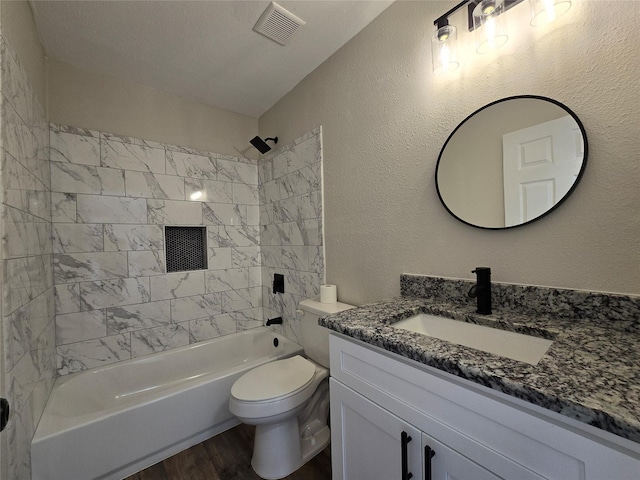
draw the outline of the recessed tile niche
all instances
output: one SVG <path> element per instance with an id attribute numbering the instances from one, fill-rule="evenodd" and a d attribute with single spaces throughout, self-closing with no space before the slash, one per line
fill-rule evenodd
<path id="1" fill-rule="evenodd" d="M 201 227 L 165 226 L 165 233 L 166 257 L 166 265 L 167 273 L 172 272 L 207 269 L 207 260 L 206 227 Z"/>

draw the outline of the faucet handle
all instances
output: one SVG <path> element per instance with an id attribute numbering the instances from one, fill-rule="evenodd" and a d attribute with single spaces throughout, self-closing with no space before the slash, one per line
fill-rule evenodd
<path id="1" fill-rule="evenodd" d="M 482 274 L 486 273 L 490 275 L 491 271 L 490 267 L 477 267 L 470 273 Z"/>
<path id="2" fill-rule="evenodd" d="M 468 297 L 472 298 L 476 298 L 481 291 L 483 290 L 483 286 L 477 285 L 473 285 L 468 292 Z"/>

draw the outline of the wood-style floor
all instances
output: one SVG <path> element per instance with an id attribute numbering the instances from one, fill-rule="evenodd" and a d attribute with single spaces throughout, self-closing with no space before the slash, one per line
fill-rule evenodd
<path id="1" fill-rule="evenodd" d="M 250 464 L 253 445 L 254 427 L 241 424 L 227 431 L 131 476 L 124 480 L 260 480 L 259 476 L 254 472 Z M 330 445 L 313 459 L 291 475 L 287 476 L 286 480 L 331 480 L 331 468 Z"/>

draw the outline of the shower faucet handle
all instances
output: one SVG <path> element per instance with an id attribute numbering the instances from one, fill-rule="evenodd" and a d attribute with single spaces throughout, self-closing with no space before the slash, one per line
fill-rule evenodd
<path id="1" fill-rule="evenodd" d="M 273 287 L 272 291 L 274 294 L 277 293 L 285 293 L 284 284 L 284 275 L 275 273 L 277 274 L 274 274 Z"/>
<path id="2" fill-rule="evenodd" d="M 8 400 L 4 398 L 0 398 L 0 431 L 4 430 L 9 420 L 10 412 L 10 406 Z"/>

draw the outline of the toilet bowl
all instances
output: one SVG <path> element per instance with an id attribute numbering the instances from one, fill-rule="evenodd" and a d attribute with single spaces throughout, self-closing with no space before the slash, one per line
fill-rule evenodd
<path id="1" fill-rule="evenodd" d="M 328 414 L 328 370 L 300 356 L 269 363 L 250 371 L 238 380 L 232 387 L 230 402 L 230 411 L 243 423 L 256 426 L 252 467 L 264 479 L 276 479 L 284 477 L 296 470 L 319 452 L 329 443 L 330 435 L 326 420 Z M 306 421 L 299 422 L 299 414 L 307 408 Z M 319 427 L 314 429 L 309 424 L 314 422 Z M 317 388 L 324 382 L 327 388 Z M 315 397 L 313 402 L 308 401 Z"/>
<path id="2" fill-rule="evenodd" d="M 331 439 L 328 421 L 329 407 L 328 330 L 318 325 L 318 318 L 354 307 L 342 303 L 324 304 L 311 300 L 305 300 L 298 305 L 304 314 L 302 321 L 302 344 L 309 359 L 297 356 L 265 364 L 246 373 L 233 384 L 228 409 L 243 423 L 256 426 L 253 454 L 251 463 L 255 472 L 264 479 L 280 479 L 294 472 L 326 447 Z"/>

